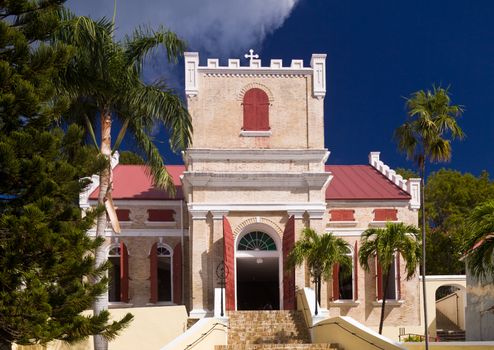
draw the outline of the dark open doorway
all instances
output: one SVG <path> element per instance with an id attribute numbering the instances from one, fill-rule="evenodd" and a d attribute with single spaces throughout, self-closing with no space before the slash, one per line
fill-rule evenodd
<path id="1" fill-rule="evenodd" d="M 248 257 L 237 258 L 237 310 L 277 310 L 280 308 L 279 289 L 279 266 L 277 257 L 264 257 L 262 258 Z"/>

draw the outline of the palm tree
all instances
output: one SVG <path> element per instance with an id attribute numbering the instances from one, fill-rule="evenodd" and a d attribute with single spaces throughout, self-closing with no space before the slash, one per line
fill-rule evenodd
<path id="1" fill-rule="evenodd" d="M 451 144 L 450 139 L 463 138 L 464 134 L 462 130 L 458 125 L 456 120 L 463 112 L 463 107 L 458 105 L 452 105 L 448 89 L 433 87 L 433 90 L 421 90 L 414 93 L 407 100 L 406 104 L 408 116 L 406 122 L 395 130 L 394 136 L 398 144 L 398 149 L 407 155 L 407 158 L 415 161 L 418 167 L 421 179 L 420 190 L 421 194 L 422 242 L 422 264 L 424 312 L 424 330 L 426 350 L 428 350 L 428 329 L 426 295 L 426 232 L 425 201 L 424 191 L 425 185 L 425 165 L 427 161 L 434 162 L 443 162 L 451 160 Z"/>
<path id="2" fill-rule="evenodd" d="M 370 228 L 363 232 L 361 239 L 361 243 L 359 255 L 359 262 L 365 271 L 369 271 L 370 267 L 369 262 L 376 258 L 382 269 L 384 285 L 382 290 L 384 291 L 381 309 L 379 329 L 381 335 L 384 321 L 384 315 L 386 300 L 386 292 L 388 288 L 390 271 L 395 258 L 401 254 L 404 258 L 407 274 L 406 278 L 410 279 L 415 273 L 421 257 L 421 248 L 419 232 L 418 228 L 412 225 L 406 225 L 402 223 L 391 223 L 387 222 L 385 228 Z"/>
<path id="3" fill-rule="evenodd" d="M 492 281 L 494 274 L 494 200 L 491 199 L 474 208 L 467 221 L 470 233 L 470 237 L 466 240 L 466 249 L 468 252 L 466 256 L 467 267 L 476 278 L 485 281 Z"/>
<path id="4" fill-rule="evenodd" d="M 104 237 L 107 224 L 107 215 L 115 220 L 110 220 L 115 231 L 119 231 L 118 221 L 114 212 L 111 196 L 112 185 L 111 183 L 112 173 L 110 162 L 111 155 L 119 146 L 126 133 L 130 133 L 136 144 L 144 154 L 146 163 L 156 186 L 174 193 L 174 187 L 172 179 L 164 167 L 163 160 L 149 133 L 157 126 L 163 126 L 169 131 L 171 148 L 175 151 L 187 148 L 191 138 L 191 123 L 190 116 L 180 99 L 161 82 L 147 84 L 142 81 L 141 76 L 144 60 L 154 49 L 160 46 L 165 48 L 169 61 L 174 61 L 184 52 L 185 44 L 173 33 L 165 30 L 151 31 L 140 28 L 121 42 L 116 42 L 113 37 L 113 23 L 105 18 L 96 22 L 86 17 L 75 17 L 65 12 L 65 24 L 57 34 L 54 40 L 63 42 L 75 47 L 74 58 L 65 75 L 66 91 L 72 102 L 71 112 L 66 121 L 85 125 L 92 140 L 108 164 L 100 174 L 98 205 L 105 208 L 98 217 L 96 227 L 96 237 Z M 94 305 L 95 315 L 108 308 L 108 297 L 104 294 L 98 297 Z M 107 259 L 101 247 L 95 253 L 97 267 L 104 264 Z M 95 336 L 95 350 L 107 349 L 107 341 L 101 337 Z M 116 141 L 112 144 L 112 124 L 117 119 L 120 127 Z M 100 130 L 99 143 L 96 137 L 97 124 Z"/>
<path id="5" fill-rule="evenodd" d="M 318 301 L 320 304 L 321 284 L 321 277 L 329 278 L 332 272 L 332 268 L 335 263 L 339 263 L 343 266 L 350 266 L 351 260 L 347 254 L 348 250 L 348 243 L 342 239 L 336 237 L 331 233 L 326 233 L 322 235 L 318 235 L 316 231 L 311 228 L 305 228 L 303 231 L 303 237 L 297 241 L 288 256 L 287 263 L 287 268 L 292 269 L 306 262 L 316 285 L 315 314 L 318 315 L 317 307 Z"/>

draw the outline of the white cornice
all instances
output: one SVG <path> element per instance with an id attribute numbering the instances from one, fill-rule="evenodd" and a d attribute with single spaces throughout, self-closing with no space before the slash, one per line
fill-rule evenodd
<path id="1" fill-rule="evenodd" d="M 215 160 L 219 160 L 223 161 L 227 159 L 229 160 L 250 161 L 268 160 L 279 161 L 304 161 L 325 162 L 329 156 L 330 152 L 326 149 L 209 149 L 189 148 L 185 153 L 185 157 L 186 157 L 194 161 Z"/>
<path id="2" fill-rule="evenodd" d="M 325 203 L 310 203 L 304 202 L 302 203 L 240 203 L 236 204 L 228 203 L 189 203 L 188 208 L 193 217 L 195 213 L 207 213 L 208 211 L 215 212 L 230 212 L 234 211 L 251 212 L 286 211 L 290 213 L 299 212 L 305 212 L 315 215 L 323 214 L 326 209 Z"/>
<path id="3" fill-rule="evenodd" d="M 198 72 L 212 76 L 261 76 L 266 75 L 270 76 L 293 77 L 300 77 L 313 74 L 313 68 L 280 68 L 262 67 L 258 68 L 244 67 L 220 67 L 216 68 L 202 67 L 198 67 Z"/>
<path id="4" fill-rule="evenodd" d="M 426 275 L 426 281 L 441 281 L 439 282 L 448 281 L 465 281 L 466 279 L 466 275 Z M 422 280 L 422 276 L 419 276 L 420 280 Z"/>
<path id="5" fill-rule="evenodd" d="M 400 200 L 389 200 L 385 199 L 379 200 L 363 200 L 359 199 L 351 200 L 341 200 L 327 199 L 327 208 L 340 208 L 371 207 L 407 207 L 409 203 L 408 199 Z"/>
<path id="6" fill-rule="evenodd" d="M 108 237 L 159 237 L 178 236 L 182 236 L 182 230 L 180 229 L 160 228 L 162 229 L 151 228 L 153 229 L 142 228 L 137 229 L 122 229 L 122 233 L 116 234 L 110 229 L 105 229 L 105 236 Z M 93 237 L 97 234 L 95 229 L 91 229 L 87 231 L 88 236 Z M 188 234 L 188 229 L 184 229 L 183 232 L 186 237 Z"/>
<path id="7" fill-rule="evenodd" d="M 189 172 L 187 171 L 183 173 L 183 181 L 193 186 L 204 187 L 239 188 L 239 187 L 256 188 L 298 188 L 303 187 L 322 188 L 332 176 L 330 173 L 324 172 L 283 173 L 275 172 L 241 172 L 235 173 L 231 172 L 227 173 L 221 172 Z"/>
<path id="8" fill-rule="evenodd" d="M 113 201 L 116 207 L 120 206 L 125 207 L 148 207 L 150 208 L 157 207 L 176 208 L 181 206 L 184 200 L 170 200 L 166 199 L 160 200 L 145 200 L 135 198 L 137 199 L 127 199 L 123 200 L 115 199 Z M 93 199 L 90 199 L 89 202 L 90 205 L 95 206 L 97 205 L 97 200 Z"/>

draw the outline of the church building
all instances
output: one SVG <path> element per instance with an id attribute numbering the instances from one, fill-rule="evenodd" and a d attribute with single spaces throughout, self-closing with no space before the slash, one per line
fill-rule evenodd
<path id="1" fill-rule="evenodd" d="M 119 165 L 116 157 L 113 166 L 113 198 L 122 230 L 118 235 L 108 226 L 105 245 L 112 265 L 108 297 L 111 305 L 134 307 L 185 304 L 191 317 L 200 318 L 215 314 L 215 293 L 225 281 L 225 306 L 227 310 L 296 309 L 296 290 L 313 286 L 309 271 L 302 267 L 290 271 L 284 268 L 287 256 L 305 227 L 312 227 L 317 233 L 331 232 L 349 243 L 348 254 L 352 260 L 351 272 L 335 265 L 331 279 L 323 283 L 321 305 L 331 316 L 345 315 L 373 328 L 378 326 L 382 299 L 387 298 L 386 325 L 419 326 L 420 319 L 419 276 L 406 281 L 403 257 L 396 256 L 387 290 L 383 290 L 382 275 L 378 263 L 368 273 L 357 264 L 361 233 L 371 227 L 383 227 L 387 221 L 418 225 L 419 179 L 405 180 L 381 160 L 379 152 L 370 152 L 367 162 L 357 165 L 331 165 L 330 152 L 324 147 L 324 100 L 326 92 L 326 54 L 313 54 L 308 67 L 299 59 L 288 63 L 276 58 L 265 64 L 251 51 L 246 66 L 231 58 L 223 67 L 217 59 L 209 59 L 201 66 L 198 53 L 185 53 L 185 92 L 194 130 L 191 147 L 183 152 L 184 165 L 166 166 L 178 187 L 175 197 L 153 187 L 143 165 Z M 80 195 L 81 207 L 88 208 L 97 204 L 98 178 L 94 175 L 92 186 Z"/>

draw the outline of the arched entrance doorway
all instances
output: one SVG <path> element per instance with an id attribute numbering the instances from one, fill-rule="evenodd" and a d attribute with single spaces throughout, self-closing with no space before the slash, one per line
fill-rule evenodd
<path id="1" fill-rule="evenodd" d="M 280 255 L 280 245 L 276 243 L 272 236 L 261 230 L 250 230 L 239 236 L 236 245 L 236 276 L 237 310 L 260 310 L 271 309 L 275 310 L 280 309 L 280 273 L 279 269 Z"/>

